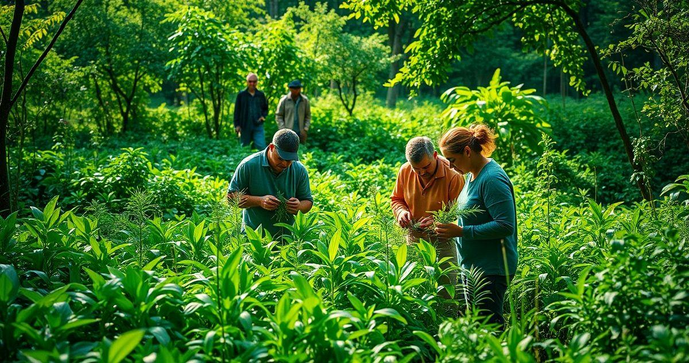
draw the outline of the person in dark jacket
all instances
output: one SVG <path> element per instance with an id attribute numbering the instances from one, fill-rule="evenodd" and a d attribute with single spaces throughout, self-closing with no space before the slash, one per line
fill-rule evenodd
<path id="1" fill-rule="evenodd" d="M 258 81 L 257 74 L 251 73 L 247 77 L 247 88 L 238 94 L 236 100 L 234 114 L 234 123 L 235 131 L 240 137 L 242 145 L 247 147 L 253 140 L 253 146 L 260 150 L 266 149 L 265 133 L 263 124 L 268 113 L 268 104 L 264 93 L 257 89 Z"/>

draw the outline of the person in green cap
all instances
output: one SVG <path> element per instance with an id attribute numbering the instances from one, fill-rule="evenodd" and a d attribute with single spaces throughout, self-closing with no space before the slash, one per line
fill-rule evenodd
<path id="1" fill-rule="evenodd" d="M 288 84 L 290 93 L 282 97 L 279 102 L 276 112 L 276 120 L 278 125 L 278 129 L 288 129 L 292 130 L 299 135 L 301 143 L 305 143 L 307 138 L 308 131 L 311 123 L 311 113 L 309 99 L 301 93 L 302 85 L 299 80 L 294 80 Z"/>
<path id="2" fill-rule="evenodd" d="M 256 230 L 260 225 L 275 238 L 284 233 L 281 228 L 274 225 L 278 223 L 294 223 L 294 216 L 300 211 L 305 214 L 311 210 L 313 203 L 307 170 L 300 162 L 297 154 L 300 142 L 299 137 L 295 132 L 289 129 L 283 129 L 276 132 L 267 148 L 251 155 L 244 159 L 238 166 L 231 180 L 228 192 L 228 198 L 232 198 L 237 193 L 241 193 L 241 199 L 239 205 L 243 210 L 243 230 L 247 226 Z M 283 196 L 288 217 L 284 220 L 277 220 L 276 213 L 281 204 L 279 196 Z"/>

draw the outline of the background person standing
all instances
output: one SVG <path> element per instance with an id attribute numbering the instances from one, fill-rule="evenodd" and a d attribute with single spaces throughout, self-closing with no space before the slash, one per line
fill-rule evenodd
<path id="1" fill-rule="evenodd" d="M 234 114 L 234 122 L 235 132 L 240 135 L 242 146 L 248 146 L 253 140 L 253 146 L 260 150 L 266 149 L 265 134 L 263 124 L 268 113 L 268 104 L 264 93 L 257 89 L 258 79 L 257 74 L 251 73 L 247 77 L 247 88 L 239 93 L 236 100 Z"/>
<path id="2" fill-rule="evenodd" d="M 301 93 L 302 85 L 299 80 L 294 80 L 288 84 L 290 93 L 282 97 L 279 102 L 276 113 L 276 120 L 278 125 L 278 129 L 288 129 L 292 130 L 299 135 L 301 144 L 306 142 L 307 136 L 311 121 L 311 113 L 310 104 L 308 98 Z"/>

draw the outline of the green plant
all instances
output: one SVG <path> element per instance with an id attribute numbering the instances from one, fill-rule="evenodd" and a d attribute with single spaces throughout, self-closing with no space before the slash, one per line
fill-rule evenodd
<path id="1" fill-rule="evenodd" d="M 448 89 L 442 96 L 442 100 L 449 105 L 443 113 L 446 128 L 457 126 L 466 126 L 476 123 L 485 124 L 495 131 L 497 138 L 497 151 L 499 159 L 510 165 L 514 162 L 518 155 L 535 151 L 542 151 L 539 143 L 540 135 L 545 132 L 550 132 L 550 126 L 547 122 L 547 117 L 543 111 L 547 104 L 544 98 L 533 95 L 534 89 L 522 89 L 522 85 L 510 88 L 510 82 L 501 81 L 500 69 L 496 69 L 488 87 L 480 87 L 476 90 L 471 90 L 466 87 L 457 87 Z"/>
<path id="2" fill-rule="evenodd" d="M 286 221 L 289 217 L 289 213 L 286 206 L 287 200 L 284 195 L 283 191 L 278 190 L 276 197 L 279 199 L 278 206 L 272 218 L 279 223 Z"/>

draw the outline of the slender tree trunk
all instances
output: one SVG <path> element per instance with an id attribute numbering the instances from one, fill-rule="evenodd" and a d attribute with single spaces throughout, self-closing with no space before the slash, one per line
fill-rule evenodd
<path id="1" fill-rule="evenodd" d="M 563 71 L 561 71 L 560 74 L 560 90 L 562 103 L 563 109 L 566 107 L 566 89 L 567 83 L 565 75 Z"/>
<path id="2" fill-rule="evenodd" d="M 548 36 L 546 36 L 544 52 L 543 79 L 543 96 L 545 97 L 547 93 L 547 78 L 548 56 L 545 51 L 548 47 Z"/>
<path id="3" fill-rule="evenodd" d="M 208 107 L 206 103 L 206 100 L 204 86 L 204 78 L 202 73 L 200 69 L 198 71 L 200 89 L 200 93 L 194 93 L 201 103 L 204 116 L 205 125 L 208 136 L 211 140 L 213 138 L 213 134 L 208 113 Z"/>
<path id="4" fill-rule="evenodd" d="M 403 50 L 402 37 L 406 28 L 407 22 L 408 21 L 401 17 L 399 24 L 391 19 L 388 28 L 388 39 L 391 50 L 391 56 L 397 56 L 403 54 Z M 391 108 L 395 108 L 398 96 L 399 96 L 401 86 L 399 83 L 387 90 L 386 107 Z M 389 79 L 393 79 L 399 71 L 402 60 L 396 60 L 390 64 L 389 73 Z"/>
<path id="5" fill-rule="evenodd" d="M 617 106 L 605 72 L 594 44 L 586 31 L 585 27 L 577 13 L 561 2 L 560 6 L 573 20 L 578 32 L 585 42 L 587 49 L 591 57 L 614 120 L 619 133 L 622 140 L 627 157 L 632 167 L 635 172 L 642 172 L 641 168 L 634 160 L 634 153 L 631 141 Z M 648 189 L 641 180 L 637 180 L 637 185 L 642 195 L 645 200 L 651 200 L 651 195 L 648 193 Z"/>
<path id="6" fill-rule="evenodd" d="M 102 109 L 103 109 L 104 121 L 100 128 L 103 134 L 111 134 L 113 131 L 111 117 L 109 109 L 107 107 L 103 98 L 102 91 L 98 82 L 98 77 L 94 74 L 93 78 L 96 94 L 97 99 Z"/>
<path id="7" fill-rule="evenodd" d="M 5 219 L 12 211 L 10 189 L 7 148 L 6 141 L 9 117 L 12 106 L 13 77 L 14 67 L 18 38 L 25 9 L 25 2 L 22 0 L 15 1 L 15 7 L 6 48 L 2 96 L 0 96 L 0 215 Z"/>
<path id="8" fill-rule="evenodd" d="M 355 76 L 352 81 L 352 84 L 353 96 L 351 108 L 349 112 L 349 115 L 352 117 L 354 108 L 355 108 L 358 95 L 357 88 L 357 80 Z"/>
<path id="9" fill-rule="evenodd" d="M 268 8 L 269 12 L 269 14 L 273 19 L 277 19 L 280 17 L 279 10 L 279 0 L 269 0 Z"/>

